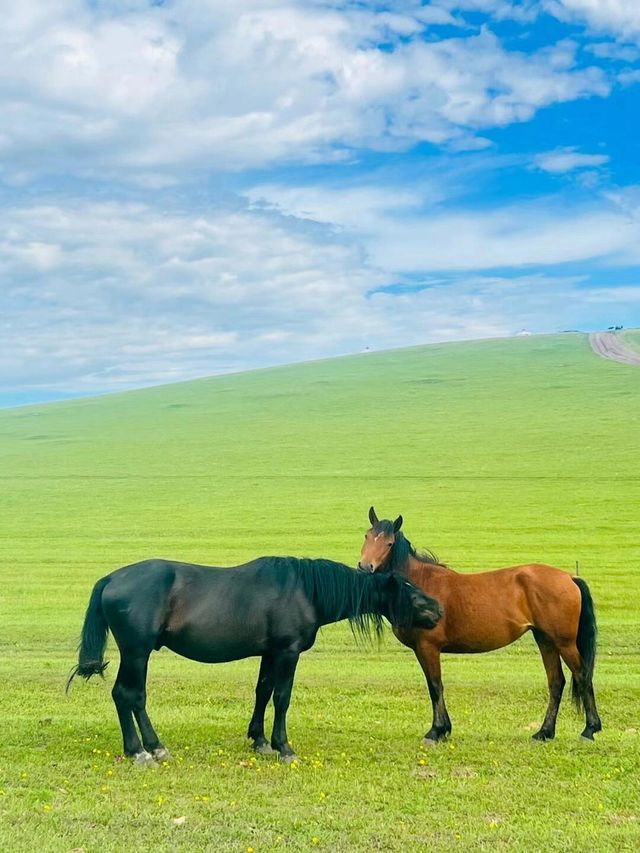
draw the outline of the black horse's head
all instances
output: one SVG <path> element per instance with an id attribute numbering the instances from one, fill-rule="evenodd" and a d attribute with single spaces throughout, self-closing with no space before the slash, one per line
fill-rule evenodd
<path id="1" fill-rule="evenodd" d="M 416 628 L 429 629 L 434 628 L 443 616 L 443 610 L 440 603 L 402 576 L 394 573 L 389 573 L 382 576 L 387 587 L 387 592 L 389 603 L 389 611 L 386 615 L 392 625 L 404 628 Z"/>
<path id="2" fill-rule="evenodd" d="M 386 520 L 379 520 L 373 506 L 369 509 L 369 520 L 372 526 L 367 530 L 361 552 L 358 568 L 362 570 L 371 572 L 384 571 L 388 566 L 397 535 L 402 525 L 403 519 L 401 514 L 393 522 Z"/>

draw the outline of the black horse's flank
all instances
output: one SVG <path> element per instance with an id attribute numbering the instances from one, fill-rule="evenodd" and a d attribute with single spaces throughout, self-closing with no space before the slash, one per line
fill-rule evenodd
<path id="1" fill-rule="evenodd" d="M 121 726 L 125 753 L 143 764 L 169 756 L 159 740 L 146 712 L 146 678 L 149 653 L 164 646 L 190 659 L 210 663 L 225 662 L 252 656 L 262 657 L 256 690 L 255 706 L 248 733 L 257 752 L 271 751 L 264 734 L 264 713 L 272 694 L 275 708 L 271 746 L 287 761 L 295 757 L 286 737 L 286 716 L 299 654 L 312 646 L 320 626 L 348 618 L 354 631 L 366 636 L 382 630 L 382 617 L 399 626 L 429 628 L 436 625 L 442 613 L 439 604 L 407 580 L 396 575 L 359 573 L 337 562 L 286 557 L 264 557 L 235 568 L 223 569 L 163 560 L 149 560 L 120 569 L 97 581 L 90 598 L 81 635 L 78 664 L 69 677 L 67 689 L 76 675 L 88 678 L 105 670 L 104 653 L 109 629 L 120 649 L 120 665 L 112 694 Z M 134 716 L 140 730 L 141 740 L 134 724 Z"/>

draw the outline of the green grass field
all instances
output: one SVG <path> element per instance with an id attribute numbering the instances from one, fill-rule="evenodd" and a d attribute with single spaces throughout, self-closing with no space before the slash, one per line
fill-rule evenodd
<path id="1" fill-rule="evenodd" d="M 582 334 L 419 347 L 248 373 L 99 398 L 0 411 L 1 549 L 0 650 L 0 849 L 4 851 L 132 851 L 409 850 L 620 851 L 640 848 L 639 758 L 640 640 L 639 631 L 640 369 L 595 357 Z M 68 697 L 63 693 L 90 590 L 97 578 L 119 566 L 154 555 L 226 566 L 266 553 L 324 556 L 356 564 L 370 503 L 386 518 L 403 512 L 407 536 L 458 569 L 469 571 L 537 560 L 574 570 L 577 560 L 598 605 L 601 641 L 595 683 L 604 729 L 593 746 L 578 741 L 582 724 L 564 698 L 554 743 L 532 743 L 529 736 L 542 719 L 547 700 L 545 674 L 531 637 L 491 655 L 444 657 L 445 688 L 454 730 L 450 742 L 425 753 L 418 745 L 431 720 L 427 692 L 416 661 L 388 632 L 381 648 L 357 646 L 344 624 L 325 629 L 299 666 L 289 720 L 291 739 L 303 760 L 290 768 L 270 759 L 253 760 L 244 737 L 252 706 L 257 660 L 207 667 L 161 652 L 151 658 L 148 710 L 174 760 L 152 772 L 115 760 L 122 746 L 110 692 L 118 651 L 110 644 L 107 682 L 77 683 Z"/>
<path id="2" fill-rule="evenodd" d="M 640 350 L 640 329 L 631 329 L 621 332 L 620 334 L 624 342 L 633 349 Z"/>

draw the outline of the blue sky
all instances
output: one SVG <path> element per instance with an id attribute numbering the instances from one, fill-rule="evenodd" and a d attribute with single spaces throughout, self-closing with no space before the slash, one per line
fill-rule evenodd
<path id="1" fill-rule="evenodd" d="M 349 2 L 314 0 L 112 0 L 22 0 L 3 9 L 0 53 L 0 406 L 84 395 L 352 352 L 440 341 L 622 325 L 640 327 L 640 4 L 622 0 L 436 0 L 429 2 Z"/>

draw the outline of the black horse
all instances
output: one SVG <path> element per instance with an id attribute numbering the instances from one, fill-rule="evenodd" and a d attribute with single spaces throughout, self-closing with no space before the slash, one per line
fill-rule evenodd
<path id="1" fill-rule="evenodd" d="M 125 754 L 141 765 L 168 758 L 169 753 L 159 740 L 146 712 L 146 677 L 150 653 L 164 646 L 190 659 L 208 663 L 226 662 L 253 656 L 262 657 L 256 689 L 255 708 L 247 731 L 256 752 L 265 753 L 277 750 L 284 761 L 291 762 L 296 758 L 287 738 L 286 719 L 299 654 L 312 646 L 320 626 L 347 618 L 355 631 L 366 636 L 382 630 L 382 616 L 397 626 L 428 628 L 435 626 L 442 612 L 438 603 L 407 580 L 394 575 L 361 573 L 330 560 L 283 557 L 263 557 L 229 570 L 157 559 L 148 560 L 119 569 L 96 582 L 87 608 L 79 649 L 79 662 L 68 679 L 67 690 L 76 674 L 86 678 L 102 673 L 107 665 L 103 660 L 109 628 L 120 650 L 120 665 L 112 694 L 122 730 Z M 264 713 L 273 693 L 275 715 L 270 747 L 264 734 Z M 138 722 L 142 743 L 138 735 L 133 718 Z"/>

